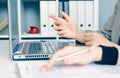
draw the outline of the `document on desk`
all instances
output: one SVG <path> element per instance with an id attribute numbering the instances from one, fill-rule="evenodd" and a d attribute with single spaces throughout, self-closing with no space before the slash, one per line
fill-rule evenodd
<path id="1" fill-rule="evenodd" d="M 24 62 L 22 61 L 21 63 L 21 61 L 17 63 L 19 74 L 20 72 L 21 78 L 120 78 L 120 66 L 117 66 L 103 65 L 90 64 L 86 65 L 65 65 L 61 63 L 59 63 L 57 64 L 48 71 L 46 72 L 41 72 L 40 69 L 42 66 L 42 65 L 46 64 L 47 61 L 24 61 Z"/>

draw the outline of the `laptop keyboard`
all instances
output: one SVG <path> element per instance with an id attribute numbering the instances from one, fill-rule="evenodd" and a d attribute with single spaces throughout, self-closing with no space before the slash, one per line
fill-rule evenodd
<path id="1" fill-rule="evenodd" d="M 41 53 L 45 54 L 49 54 L 53 53 L 58 50 L 64 47 L 65 46 L 69 45 L 69 42 L 65 42 L 53 41 L 42 41 L 38 42 L 25 42 L 23 50 L 23 54 L 39 54 L 39 53 L 43 54 Z"/>
<path id="2" fill-rule="evenodd" d="M 33 42 L 34 43 L 30 43 L 29 47 L 29 51 L 27 51 L 31 54 L 36 53 L 34 54 L 39 54 L 37 53 L 41 52 L 41 43 Z"/>

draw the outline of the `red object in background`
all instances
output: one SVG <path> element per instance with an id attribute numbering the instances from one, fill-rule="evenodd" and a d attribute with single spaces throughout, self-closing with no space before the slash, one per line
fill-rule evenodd
<path id="1" fill-rule="evenodd" d="M 34 26 L 30 26 L 30 29 L 28 33 L 31 34 L 39 34 L 40 33 L 40 29 L 38 27 Z"/>

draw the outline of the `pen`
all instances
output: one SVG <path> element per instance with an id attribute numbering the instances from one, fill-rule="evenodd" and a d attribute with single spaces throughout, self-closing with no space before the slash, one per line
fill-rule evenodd
<path id="1" fill-rule="evenodd" d="M 61 61 L 67 58 L 80 54 L 87 52 L 95 48 L 95 46 L 93 46 L 86 49 L 82 50 L 79 50 L 71 54 L 65 56 L 57 59 L 57 61 Z"/>

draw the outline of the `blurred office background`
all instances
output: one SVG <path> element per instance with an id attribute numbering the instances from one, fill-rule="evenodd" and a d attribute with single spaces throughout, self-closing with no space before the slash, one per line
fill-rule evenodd
<path id="1" fill-rule="evenodd" d="M 115 6 L 118 0 L 99 0 L 99 28 L 102 29 L 102 27 L 112 14 L 114 11 Z"/>

